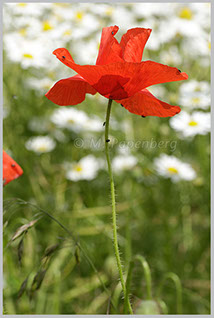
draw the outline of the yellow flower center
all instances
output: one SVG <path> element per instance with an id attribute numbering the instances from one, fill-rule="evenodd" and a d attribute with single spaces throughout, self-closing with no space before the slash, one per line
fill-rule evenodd
<path id="1" fill-rule="evenodd" d="M 200 92 L 201 90 L 200 86 L 196 86 L 194 90 L 196 92 Z"/>
<path id="2" fill-rule="evenodd" d="M 193 14 L 191 10 L 189 9 L 191 8 L 185 7 L 184 8 L 183 7 L 179 13 L 179 17 L 183 19 L 191 20 L 193 16 Z"/>
<path id="3" fill-rule="evenodd" d="M 193 121 L 191 121 L 187 124 L 190 126 L 197 126 L 198 124 L 198 123 L 192 120 Z"/>
<path id="4" fill-rule="evenodd" d="M 177 169 L 173 167 L 169 167 L 168 170 L 170 174 L 177 174 L 178 172 L 178 170 Z"/>
<path id="5" fill-rule="evenodd" d="M 209 52 L 211 49 L 211 43 L 212 42 L 208 41 L 208 46 Z"/>
<path id="6" fill-rule="evenodd" d="M 200 98 L 196 97 L 194 97 L 193 99 L 192 97 L 192 101 L 194 104 L 198 104 L 200 102 Z"/>
<path id="7" fill-rule="evenodd" d="M 72 32 L 70 31 L 72 30 L 66 30 L 65 32 L 64 30 L 63 36 L 70 36 Z"/>
<path id="8" fill-rule="evenodd" d="M 76 165 L 74 168 L 77 172 L 81 172 L 83 170 L 81 166 L 80 165 Z"/>
<path id="9" fill-rule="evenodd" d="M 70 5 L 67 3 L 54 3 L 52 4 L 58 6 L 63 7 L 67 7 Z"/>
<path id="10" fill-rule="evenodd" d="M 38 151 L 41 152 L 45 152 L 47 149 L 48 148 L 44 145 L 42 145 L 38 147 Z"/>
<path id="11" fill-rule="evenodd" d="M 18 3 L 17 6 L 24 7 L 28 6 L 27 5 L 27 3 Z"/>
<path id="12" fill-rule="evenodd" d="M 27 28 L 22 28 L 18 31 L 21 36 L 26 36 L 26 32 L 27 34 L 26 29 Z"/>
<path id="13" fill-rule="evenodd" d="M 74 122 L 74 120 L 72 119 L 68 119 L 67 122 L 69 124 L 73 124 Z"/>
<path id="14" fill-rule="evenodd" d="M 83 18 L 83 13 L 78 11 L 76 14 L 76 16 L 75 16 L 77 20 L 81 21 Z"/>
<path id="15" fill-rule="evenodd" d="M 109 7 L 105 12 L 107 16 L 111 16 L 113 12 L 113 8 Z"/>
<path id="16" fill-rule="evenodd" d="M 48 21 L 44 21 L 43 24 L 43 31 L 47 31 L 53 29 L 53 27 Z"/>
<path id="17" fill-rule="evenodd" d="M 56 73 L 52 71 L 53 72 L 48 72 L 47 76 L 51 78 L 51 79 L 55 79 L 56 75 Z"/>
<path id="18" fill-rule="evenodd" d="M 33 59 L 33 56 L 32 55 L 28 53 L 24 53 L 23 56 L 24 58 Z"/>

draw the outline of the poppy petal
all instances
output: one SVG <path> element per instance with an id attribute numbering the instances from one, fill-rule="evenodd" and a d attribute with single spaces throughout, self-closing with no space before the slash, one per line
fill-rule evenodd
<path id="1" fill-rule="evenodd" d="M 17 178 L 23 174 L 23 170 L 22 169 L 7 153 L 3 150 L 3 184 L 4 186 L 13 180 Z"/>
<path id="2" fill-rule="evenodd" d="M 45 95 L 47 98 L 56 104 L 62 106 L 75 105 L 80 103 L 85 100 L 85 97 L 86 93 L 92 94 L 92 95 L 96 94 L 96 90 L 89 84 L 79 75 L 75 75 L 75 76 L 65 79 L 60 80 L 54 84 L 54 85 Z"/>
<path id="3" fill-rule="evenodd" d="M 121 99 L 126 98 L 130 96 L 126 90 L 124 90 L 124 86 L 135 74 L 139 70 L 140 64 L 138 63 L 126 63 L 122 62 L 114 63 L 103 65 L 79 65 L 74 62 L 70 54 L 67 49 L 63 48 L 57 48 L 53 53 L 60 61 L 81 75 L 89 84 L 95 88 L 95 90 L 105 97 L 113 99 Z"/>
<path id="4" fill-rule="evenodd" d="M 158 99 L 150 93 L 147 89 L 143 89 L 143 90 L 137 93 L 133 96 L 129 98 L 122 100 L 118 100 L 115 102 L 119 103 L 126 108 L 129 112 L 142 116 L 148 116 L 167 117 L 171 117 L 180 112 L 180 110 L 181 110 L 179 106 L 173 106 L 166 103 Z"/>
<path id="5" fill-rule="evenodd" d="M 58 48 L 53 53 L 60 61 L 81 75 L 90 85 L 94 87 L 96 91 L 107 98 L 114 99 L 122 99 L 130 97 L 144 88 L 156 84 L 167 82 L 184 80 L 188 78 L 187 73 L 182 73 L 176 68 L 150 61 L 138 63 L 124 62 L 120 62 L 103 65 L 79 65 L 75 63 L 67 49 L 63 48 Z"/>
<path id="6" fill-rule="evenodd" d="M 151 29 L 139 28 L 135 28 L 128 30 L 127 33 L 122 36 L 120 44 L 121 47 L 123 52 L 123 59 L 127 62 L 141 62 L 144 48 L 152 30 Z"/>
<path id="7" fill-rule="evenodd" d="M 185 72 L 181 72 L 181 71 L 174 67 L 172 67 L 162 64 L 151 61 L 147 61 L 139 63 L 141 66 L 139 72 L 135 74 L 131 80 L 125 85 L 124 89 L 129 92 L 130 96 L 131 96 L 143 89 L 150 86 L 157 84 L 163 83 L 183 80 L 187 80 L 188 76 Z"/>
<path id="8" fill-rule="evenodd" d="M 107 27 L 103 28 L 101 38 L 100 46 L 97 59 L 96 61 L 96 65 L 102 65 L 111 63 L 116 62 L 121 62 L 123 61 L 122 56 L 122 50 L 120 45 L 114 36 L 118 31 L 118 26 L 114 25 L 116 26 Z"/>

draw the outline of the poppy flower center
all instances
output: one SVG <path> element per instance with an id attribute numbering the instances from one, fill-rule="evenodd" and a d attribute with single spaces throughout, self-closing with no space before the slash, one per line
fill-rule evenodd
<path id="1" fill-rule="evenodd" d="M 188 125 L 191 126 L 197 126 L 198 124 L 198 123 L 192 120 L 193 121 L 190 121 Z"/>
<path id="2" fill-rule="evenodd" d="M 177 169 L 173 167 L 170 167 L 167 169 L 170 174 L 177 174 L 178 172 L 178 170 Z"/>

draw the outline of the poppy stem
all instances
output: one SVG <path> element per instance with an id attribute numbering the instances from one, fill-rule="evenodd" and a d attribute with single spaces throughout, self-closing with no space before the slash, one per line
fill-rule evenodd
<path id="1" fill-rule="evenodd" d="M 109 123 L 111 110 L 112 102 L 113 100 L 109 99 L 106 116 L 105 133 L 105 149 L 109 175 L 110 179 L 111 196 L 112 204 L 112 212 L 113 232 L 113 240 L 116 259 L 118 269 L 123 292 L 124 293 L 125 301 L 128 303 L 124 305 L 127 306 L 130 314 L 134 314 L 133 313 L 130 302 L 128 297 L 126 297 L 126 286 L 123 274 L 121 261 L 120 259 L 120 255 L 118 242 L 117 231 L 116 207 L 115 194 L 115 189 L 112 170 L 110 158 L 109 153 Z"/>

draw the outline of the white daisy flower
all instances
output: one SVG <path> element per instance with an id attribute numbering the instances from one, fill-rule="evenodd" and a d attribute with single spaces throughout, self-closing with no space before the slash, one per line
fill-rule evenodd
<path id="1" fill-rule="evenodd" d="M 201 93 L 199 93 L 195 92 L 194 94 L 182 95 L 179 98 L 179 104 L 185 107 L 193 108 L 197 108 L 206 109 L 210 106 L 211 102 L 211 101 L 209 93 L 208 95 Z"/>
<path id="2" fill-rule="evenodd" d="M 160 59 L 163 64 L 172 65 L 177 65 L 182 63 L 182 59 L 177 47 L 175 46 L 171 46 L 168 50 L 162 51 L 161 51 L 160 55 Z"/>
<path id="3" fill-rule="evenodd" d="M 91 131 L 98 132 L 103 130 L 103 123 L 100 119 L 99 117 L 95 116 L 92 118 L 88 118 L 88 119 L 85 124 L 85 129 L 89 131 Z"/>
<path id="4" fill-rule="evenodd" d="M 102 121 L 97 117 L 89 118 L 85 112 L 78 110 L 74 108 L 67 108 L 61 107 L 60 109 L 56 109 L 53 114 L 51 118 L 51 121 L 59 127 L 64 128 L 78 132 L 86 130 L 89 131 L 101 131 L 103 128 Z"/>
<path id="5" fill-rule="evenodd" d="M 72 181 L 87 180 L 91 180 L 95 178 L 96 178 L 98 172 L 101 167 L 101 163 L 99 159 L 98 159 L 92 155 L 89 155 L 83 158 L 78 162 L 70 164 L 65 164 L 66 173 L 66 177 L 67 179 Z"/>
<path id="6" fill-rule="evenodd" d="M 122 173 L 120 172 L 127 170 L 131 170 L 135 165 L 136 167 L 137 162 L 138 162 L 137 158 L 131 155 L 123 156 L 125 155 L 118 155 L 120 156 L 116 156 L 112 161 L 112 167 L 116 174 L 117 173 Z"/>
<path id="7" fill-rule="evenodd" d="M 182 41 L 181 45 L 182 45 L 181 49 L 184 54 L 193 58 L 200 57 L 204 57 L 210 59 L 210 58 L 211 52 L 211 37 L 209 33 L 207 33 L 205 34 L 196 36 L 195 39 L 187 38 L 183 41 Z M 208 65 L 210 65 L 210 60 L 209 61 Z M 200 43 L 200 45 L 197 44 Z"/>
<path id="8" fill-rule="evenodd" d="M 209 107 L 211 103 L 210 92 L 210 85 L 209 83 L 205 81 L 201 81 L 201 82 L 195 80 L 191 80 L 190 82 L 184 83 L 180 86 L 180 92 L 179 103 L 183 106 L 189 107 L 192 108 L 200 108 L 205 109 Z"/>
<path id="9" fill-rule="evenodd" d="M 189 81 L 182 84 L 181 85 L 179 89 L 180 93 L 180 94 L 184 95 L 196 93 L 210 94 L 210 86 L 209 82 L 205 81 L 189 80 Z"/>
<path id="10" fill-rule="evenodd" d="M 55 148 L 56 144 L 54 140 L 48 136 L 36 136 L 38 137 L 33 137 L 28 140 L 25 144 L 25 146 L 28 150 L 33 151 L 39 154 L 43 153 L 50 152 Z"/>
<path id="11" fill-rule="evenodd" d="M 88 119 L 88 117 L 85 112 L 78 110 L 74 108 L 69 108 L 61 107 L 60 109 L 56 109 L 51 117 L 51 121 L 56 125 L 61 128 L 65 128 L 69 130 L 72 130 L 76 132 L 80 132 L 82 130 L 86 123 Z"/>
<path id="12" fill-rule="evenodd" d="M 45 77 L 41 79 L 40 79 L 33 77 L 32 78 L 28 78 L 26 83 L 32 88 L 36 90 L 41 94 L 44 94 L 44 90 L 45 92 L 48 91 L 53 85 L 54 83 L 55 82 L 48 77 Z"/>
<path id="13" fill-rule="evenodd" d="M 7 55 L 11 61 L 21 63 L 22 68 L 27 68 L 31 66 L 36 67 L 42 67 L 47 66 L 47 63 L 46 52 L 42 43 L 35 40 L 27 40 L 17 33 L 13 32 L 15 33 L 9 33 L 4 35 L 4 47 Z"/>
<path id="14" fill-rule="evenodd" d="M 165 178 L 170 178 L 173 182 L 177 182 L 181 180 L 191 181 L 196 178 L 196 173 L 194 169 L 192 168 L 190 164 L 182 162 L 177 158 L 174 156 L 169 156 L 165 154 L 161 154 L 160 157 L 155 159 L 154 161 L 154 165 L 156 172 L 160 175 Z"/>
<path id="15" fill-rule="evenodd" d="M 15 15 L 37 16 L 35 17 L 37 17 L 44 14 L 45 10 L 51 8 L 51 4 L 45 3 L 8 3 L 4 5 Z"/>
<path id="16" fill-rule="evenodd" d="M 203 135 L 207 134 L 210 130 L 211 126 L 211 120 L 210 113 L 200 112 L 194 112 L 190 114 L 184 111 L 183 111 L 174 117 L 170 119 L 170 126 L 174 129 L 180 133 L 181 137 L 192 137 L 198 134 Z"/>
<path id="17" fill-rule="evenodd" d="M 156 3 L 155 5 L 152 3 L 133 3 L 132 6 L 132 10 L 133 10 L 135 15 L 139 18 L 149 18 L 155 16 L 155 15 L 168 17 L 172 10 L 171 9 L 169 6 L 163 5 L 159 3 Z"/>

